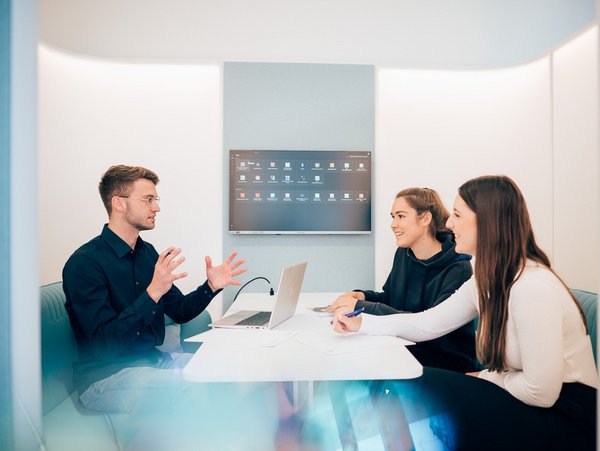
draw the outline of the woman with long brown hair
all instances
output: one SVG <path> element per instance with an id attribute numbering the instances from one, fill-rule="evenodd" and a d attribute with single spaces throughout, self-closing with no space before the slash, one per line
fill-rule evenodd
<path id="1" fill-rule="evenodd" d="M 596 391 L 598 380 L 591 343 L 582 309 L 552 269 L 548 258 L 536 243 L 524 198 L 516 184 L 507 176 L 485 176 L 470 180 L 460 187 L 448 225 L 455 235 L 457 251 L 475 255 L 474 276 L 445 302 L 425 312 L 381 317 L 366 315 L 349 318 L 338 312 L 334 317 L 334 329 L 339 332 L 360 331 L 364 333 L 396 335 L 417 342 L 437 338 L 480 316 L 476 338 L 477 355 L 486 368 L 480 372 L 463 375 L 441 370 L 425 370 L 422 378 L 416 382 L 447 415 L 452 426 L 451 443 L 460 449 L 595 449 Z"/>

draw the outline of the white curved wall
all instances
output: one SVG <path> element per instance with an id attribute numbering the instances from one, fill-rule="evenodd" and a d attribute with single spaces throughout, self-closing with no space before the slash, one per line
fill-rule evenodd
<path id="1" fill-rule="evenodd" d="M 389 231 L 389 208 L 396 192 L 406 186 L 428 186 L 438 189 L 450 207 L 458 186 L 468 178 L 487 173 L 504 173 L 516 179 L 526 195 L 539 243 L 552 255 L 555 264 L 570 286 L 597 291 L 597 237 L 589 231 L 598 231 L 598 142 L 597 65 L 598 41 L 596 26 L 547 57 L 523 66 L 483 71 L 434 71 L 379 68 L 377 74 L 375 177 L 375 287 L 381 287 L 389 270 L 395 244 Z M 145 235 L 160 248 L 175 244 L 184 248 L 187 257 L 186 270 L 192 274 L 178 285 L 186 292 L 203 280 L 204 254 L 221 260 L 223 234 L 221 112 L 221 68 L 217 65 L 138 64 L 76 57 L 41 46 L 39 61 L 40 254 L 42 283 L 58 280 L 64 262 L 75 248 L 98 233 L 106 217 L 95 187 L 105 168 L 117 162 L 146 165 L 161 175 L 160 194 L 164 199 L 157 229 Z M 220 305 L 214 304 L 210 313 L 220 314 Z M 365 270 L 371 271 L 371 262 L 365 262 Z"/>
<path id="2" fill-rule="evenodd" d="M 570 286 L 593 291 L 598 291 L 598 158 L 598 27 L 594 26 L 548 56 L 530 64 L 487 71 L 417 71 L 380 68 L 377 75 L 376 162 L 375 253 L 376 283 L 379 288 L 387 277 L 395 248 L 389 225 L 389 210 L 396 192 L 407 186 L 428 186 L 439 191 L 448 207 L 452 205 L 458 186 L 471 177 L 486 174 L 507 174 L 518 183 L 526 197 L 538 241 L 550 255 L 555 266 Z"/>
<path id="3" fill-rule="evenodd" d="M 98 234 L 108 218 L 96 189 L 101 176 L 108 167 L 114 164 L 142 165 L 156 171 L 161 180 L 157 189 L 162 200 L 156 228 L 141 235 L 160 250 L 169 246 L 182 247 L 187 260 L 181 268 L 191 274 L 177 284 L 185 293 L 205 281 L 204 256 L 210 254 L 215 262 L 222 262 L 222 134 L 221 65 L 140 64 L 84 58 L 39 46 L 39 216 L 41 284 L 63 279 L 60 274 L 65 261 L 76 248 Z M 220 304 L 215 302 L 211 304 L 211 313 L 221 314 Z"/>
<path id="4" fill-rule="evenodd" d="M 247 62 L 386 64 L 425 68 L 478 68 L 521 63 L 540 57 L 595 19 L 594 0 L 531 0 L 509 1 L 456 0 L 452 1 L 378 0 L 224 0 L 45 0 L 40 2 L 40 34 L 42 41 L 66 50 L 93 56 L 171 60 L 175 58 L 198 62 L 230 61 Z"/>
<path id="5" fill-rule="evenodd" d="M 553 221 L 555 228 L 554 264 L 559 273 L 566 275 L 571 286 L 582 287 L 597 292 L 599 288 L 593 283 L 594 275 L 600 275 L 599 258 L 600 247 L 599 232 L 599 163 L 599 130 L 600 118 L 598 101 L 599 95 L 599 35 L 597 26 L 554 51 L 552 64 L 553 84 L 554 192 L 554 214 Z"/>
<path id="6" fill-rule="evenodd" d="M 385 281 L 395 249 L 393 237 L 389 229 L 389 211 L 396 192 L 410 186 L 425 186 L 436 189 L 450 210 L 459 185 L 472 177 L 487 174 L 507 174 L 518 183 L 528 200 L 533 222 L 541 245 L 551 251 L 552 243 L 552 175 L 550 82 L 549 59 L 545 58 L 534 63 L 506 69 L 464 72 L 450 71 L 411 71 L 380 68 L 378 75 L 378 97 L 376 172 L 377 186 L 375 215 L 376 225 L 376 280 L 380 285 Z"/>

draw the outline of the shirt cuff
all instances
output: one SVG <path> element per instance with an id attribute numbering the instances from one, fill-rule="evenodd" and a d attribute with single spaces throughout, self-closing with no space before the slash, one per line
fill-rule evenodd
<path id="1" fill-rule="evenodd" d="M 221 289 L 213 292 L 209 284 L 207 279 L 198 289 L 203 295 L 207 297 L 207 299 L 211 299 L 211 300 L 223 290 Z"/>
<path id="2" fill-rule="evenodd" d="M 381 328 L 377 326 L 378 318 L 374 315 L 362 313 L 361 317 L 362 317 L 361 327 L 358 332 L 369 335 L 379 335 L 378 330 Z"/>
<path id="3" fill-rule="evenodd" d="M 137 299 L 134 304 L 136 310 L 146 324 L 152 323 L 158 310 L 158 305 L 154 301 L 149 295 L 145 289 L 144 291 Z"/>
<path id="4" fill-rule="evenodd" d="M 358 292 L 363 294 L 365 298 L 365 301 L 373 302 L 371 300 L 371 296 L 370 296 L 368 291 L 360 289 L 354 289 L 353 292 Z"/>

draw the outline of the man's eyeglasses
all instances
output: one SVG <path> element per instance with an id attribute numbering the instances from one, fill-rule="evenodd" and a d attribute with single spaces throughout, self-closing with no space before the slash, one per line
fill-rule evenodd
<path id="1" fill-rule="evenodd" d="M 119 196 L 117 197 L 126 198 L 130 198 L 144 201 L 146 203 L 148 207 L 152 207 L 153 204 L 159 205 L 160 201 L 160 197 L 148 196 L 150 197 L 143 197 L 123 196 Z"/>

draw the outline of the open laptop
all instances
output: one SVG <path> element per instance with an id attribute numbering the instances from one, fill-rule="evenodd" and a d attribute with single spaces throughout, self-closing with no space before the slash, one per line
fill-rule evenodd
<path id="1" fill-rule="evenodd" d="M 272 329 L 289 318 L 294 315 L 298 301 L 307 263 L 303 262 L 292 266 L 284 267 L 282 271 L 274 303 L 272 312 L 262 311 L 240 311 L 224 317 L 219 320 L 212 323 L 211 327 L 232 328 L 243 328 Z"/>

